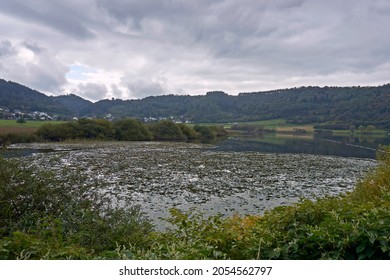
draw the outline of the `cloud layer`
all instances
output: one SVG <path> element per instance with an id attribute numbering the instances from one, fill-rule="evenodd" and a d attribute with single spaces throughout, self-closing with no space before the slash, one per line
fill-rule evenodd
<path id="1" fill-rule="evenodd" d="M 390 66 L 390 37 L 386 35 L 390 20 L 390 2 L 386 0 L 329 0 L 260 0 L 211 0 L 186 1 L 180 0 L 83 0 L 54 1 L 46 0 L 0 0 L 0 78 L 19 82 L 38 90 L 55 95 L 73 92 L 93 101 L 104 98 L 141 98 L 149 95 L 170 94 L 202 94 L 210 90 L 223 90 L 231 94 L 242 92 L 310 85 L 379 85 L 389 82 Z"/>

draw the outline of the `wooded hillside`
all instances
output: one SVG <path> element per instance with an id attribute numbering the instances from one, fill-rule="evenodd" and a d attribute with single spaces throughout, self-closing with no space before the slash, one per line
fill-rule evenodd
<path id="1" fill-rule="evenodd" d="M 282 118 L 295 123 L 324 123 L 339 124 L 346 127 L 350 125 L 372 125 L 383 128 L 390 129 L 390 84 L 376 87 L 304 87 L 261 92 L 241 93 L 236 96 L 229 95 L 223 92 L 209 92 L 204 96 L 174 95 L 153 96 L 135 100 L 103 100 L 93 103 L 73 94 L 56 97 L 50 97 L 16 83 L 0 80 L 0 108 L 15 110 L 43 111 L 56 114 L 70 118 L 74 116 L 83 117 L 95 117 L 104 118 L 109 114 L 114 118 L 137 118 L 141 120 L 171 118 L 178 120 L 196 122 L 236 122 Z"/>

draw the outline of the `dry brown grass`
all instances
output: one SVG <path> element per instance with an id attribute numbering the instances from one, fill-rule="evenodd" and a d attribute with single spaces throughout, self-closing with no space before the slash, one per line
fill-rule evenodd
<path id="1" fill-rule="evenodd" d="M 14 134 L 21 135 L 30 135 L 36 132 L 38 128 L 26 127 L 0 127 L 0 135 Z"/>
<path id="2" fill-rule="evenodd" d="M 296 129 L 303 129 L 308 133 L 313 133 L 314 131 L 313 125 L 299 125 L 295 126 L 281 127 L 276 127 L 276 131 L 280 133 L 294 133 Z"/>

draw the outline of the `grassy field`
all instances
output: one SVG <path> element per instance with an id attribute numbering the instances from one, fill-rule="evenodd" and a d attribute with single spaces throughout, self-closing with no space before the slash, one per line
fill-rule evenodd
<path id="1" fill-rule="evenodd" d="M 378 138 L 385 137 L 388 135 L 388 132 L 384 130 L 377 129 L 370 132 L 369 135 L 373 135 Z M 349 130 L 332 130 L 334 136 L 349 136 L 351 135 L 351 131 Z M 362 135 L 357 132 L 356 132 L 353 134 L 357 136 Z"/>
<path id="2" fill-rule="evenodd" d="M 21 124 L 16 122 L 16 120 L 1 120 L 0 118 L 0 128 L 6 128 L 4 127 L 13 128 L 22 128 L 20 127 L 29 128 L 38 128 L 43 125 L 49 123 L 54 124 L 58 124 L 66 122 L 64 121 L 26 121 L 26 122 Z"/>
<path id="3" fill-rule="evenodd" d="M 266 128 L 286 127 L 287 127 L 292 125 L 288 124 L 287 124 L 286 120 L 282 119 L 275 119 L 271 120 L 262 120 L 258 121 L 248 122 L 238 123 L 244 125 L 262 126 Z"/>
<path id="4" fill-rule="evenodd" d="M 265 129 L 274 129 L 276 133 L 283 134 L 294 134 L 298 129 L 305 130 L 307 134 L 313 134 L 315 129 L 314 128 L 315 124 L 295 124 L 289 123 L 284 119 L 275 119 L 271 120 L 264 120 L 248 122 L 226 123 L 205 123 L 201 125 L 222 125 L 226 129 L 230 129 L 233 125 L 250 126 L 256 126 L 261 127 Z M 368 134 L 378 137 L 386 137 L 389 132 L 385 130 L 379 129 L 375 129 Z M 334 136 L 350 136 L 351 134 L 350 130 L 331 130 Z M 355 131 L 355 135 L 359 135 L 359 133 Z"/>
<path id="5" fill-rule="evenodd" d="M 302 129 L 304 130 L 308 133 L 314 133 L 314 124 L 307 124 L 303 125 L 287 123 L 288 122 L 284 119 L 275 119 L 271 120 L 264 120 L 248 122 L 230 123 L 225 123 L 221 124 L 213 123 L 203 124 L 206 125 L 223 125 L 225 129 L 229 129 L 234 125 L 239 124 L 237 125 L 248 126 L 255 126 L 262 127 L 265 129 L 273 129 L 278 133 L 283 133 L 290 134 L 296 132 L 294 131 L 298 129 Z"/>
<path id="6" fill-rule="evenodd" d="M 272 120 L 264 120 L 247 122 L 243 122 L 223 123 L 202 123 L 201 125 L 213 126 L 215 125 L 219 126 L 221 125 L 228 129 L 232 127 L 232 126 L 236 124 L 254 126 L 262 126 L 266 128 L 274 128 L 278 126 L 283 126 L 287 125 L 286 122 L 286 120 L 282 119 L 274 119 Z"/>
<path id="7" fill-rule="evenodd" d="M 49 123 L 53 124 L 57 124 L 64 123 L 64 121 L 28 121 L 25 123 L 17 123 L 16 120 L 0 120 L 0 135 L 14 134 L 21 135 L 29 135 L 37 131 L 38 128 L 43 125 Z"/>
<path id="8" fill-rule="evenodd" d="M 31 134 L 37 131 L 38 128 L 32 127 L 0 127 L 0 135 L 15 134 Z"/>

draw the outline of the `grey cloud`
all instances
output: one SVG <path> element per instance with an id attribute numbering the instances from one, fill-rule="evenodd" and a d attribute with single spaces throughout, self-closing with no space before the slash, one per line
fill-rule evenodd
<path id="1" fill-rule="evenodd" d="M 0 13 L 6 14 L 5 13 L 14 15 L 24 21 L 29 21 L 42 24 L 66 34 L 71 37 L 79 39 L 89 39 L 94 37 L 94 33 L 85 25 L 83 21 L 86 17 L 83 18 L 78 9 L 69 5 L 72 1 L 63 2 L 61 1 L 51 1 L 39 0 L 31 2 L 31 1 L 18 0 L 8 1 L 4 1 L 0 1 Z"/>
<path id="2" fill-rule="evenodd" d="M 26 76 L 29 81 L 27 84 L 31 86 L 47 93 L 53 94 L 58 94 L 61 90 L 62 85 L 66 83 L 65 73 L 69 70 L 65 65 L 57 61 L 52 60 L 50 57 L 41 57 L 37 63 L 27 63 L 23 66 L 24 70 L 18 74 L 20 80 L 26 79 L 22 76 Z M 19 65 L 18 68 L 22 68 Z"/>
<path id="3" fill-rule="evenodd" d="M 111 87 L 112 94 L 116 97 L 122 99 L 122 98 L 124 99 L 128 99 L 128 96 L 121 90 L 119 88 L 116 84 L 112 84 Z"/>
<path id="4" fill-rule="evenodd" d="M 81 96 L 91 100 L 94 101 L 105 99 L 108 91 L 106 85 L 99 83 L 88 83 L 86 84 L 79 84 L 78 89 L 76 93 Z"/>
<path id="5" fill-rule="evenodd" d="M 56 94 L 60 93 L 61 88 L 64 83 L 66 83 L 65 75 L 66 71 L 62 71 L 58 66 L 54 66 L 57 68 L 43 68 L 39 66 L 31 64 L 28 68 L 30 76 L 29 77 L 29 82 L 28 84 L 45 92 L 52 94 L 52 93 Z"/>
<path id="6" fill-rule="evenodd" d="M 25 47 L 33 52 L 38 54 L 44 51 L 44 48 L 40 47 L 36 42 L 27 41 L 23 43 L 23 47 L 24 45 Z"/>
<path id="7" fill-rule="evenodd" d="M 53 57 L 51 53 L 43 50 L 34 53 L 34 57 L 32 61 L 25 61 L 19 54 L 25 45 L 24 43 L 20 43 L 14 44 L 8 41 L 3 41 L 0 45 L 0 53 L 4 54 L 2 60 L 1 76 L 4 78 L 15 81 L 24 83 L 27 85 L 45 92 L 50 93 L 54 92 L 58 93 L 64 83 L 66 83 L 65 75 L 68 70 L 68 67 Z"/>
<path id="8" fill-rule="evenodd" d="M 77 1 L 22 0 L 10 1 L 0 0 L 0 30 L 4 38 L 0 41 L 1 75 L 21 79 L 43 87 L 46 79 L 48 84 L 45 88 L 59 88 L 67 82 L 63 75 L 67 68 L 75 64 L 85 65 L 97 73 L 85 73 L 83 84 L 105 84 L 98 91 L 88 90 L 91 99 L 94 91 L 100 97 L 143 97 L 147 95 L 178 92 L 199 93 L 199 89 L 219 87 L 227 92 L 260 90 L 266 85 L 277 87 L 294 86 L 318 80 L 323 84 L 328 80 L 332 83 L 344 84 L 345 79 L 368 81 L 372 78 L 372 83 L 383 80 L 383 74 L 390 66 L 390 37 L 386 35 L 390 20 L 387 15 L 390 8 L 388 0 L 346 0 L 342 1 L 298 0 L 266 0 L 262 1 L 248 0 L 203 0 L 193 1 L 171 0 L 94 0 Z M 34 62 L 11 61 L 10 57 L 16 58 L 19 47 L 32 51 L 36 57 Z M 15 26 L 12 32 L 4 28 L 9 21 Z M 158 77 L 167 77 L 166 81 Z M 69 83 L 78 83 L 69 79 Z"/>
<path id="9" fill-rule="evenodd" d="M 11 55 L 15 54 L 15 51 L 11 43 L 7 40 L 1 40 L 0 43 L 0 57 L 5 56 Z"/>
<path id="10" fill-rule="evenodd" d="M 125 84 L 130 93 L 131 97 L 136 98 L 141 98 L 153 95 L 153 96 L 162 94 L 167 93 L 162 84 L 158 82 L 152 80 L 144 79 L 138 79 L 134 80 L 125 82 Z"/>
<path id="11" fill-rule="evenodd" d="M 298 8 L 302 6 L 305 2 L 305 0 L 292 0 L 288 1 L 275 1 L 276 5 L 277 8 L 284 9 L 289 9 Z"/>
<path id="12" fill-rule="evenodd" d="M 97 6 L 101 9 L 105 11 L 111 16 L 119 20 L 123 20 L 134 19 L 138 26 L 142 19 L 151 17 L 154 18 L 158 18 L 173 19 L 179 17 L 185 17 L 194 13 L 194 9 L 198 9 L 206 3 L 221 2 L 219 1 L 199 1 L 195 4 L 183 1 L 167 0 L 156 1 L 152 0 L 145 0 L 141 1 L 133 0 L 96 0 Z"/>

